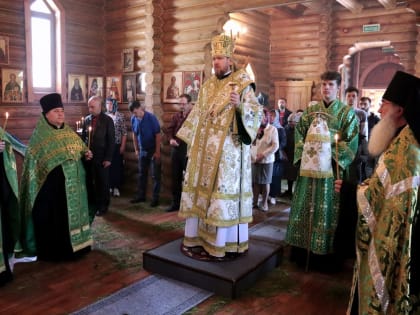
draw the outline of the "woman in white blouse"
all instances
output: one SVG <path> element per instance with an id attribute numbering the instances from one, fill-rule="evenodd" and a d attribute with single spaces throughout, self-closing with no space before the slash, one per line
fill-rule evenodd
<path id="1" fill-rule="evenodd" d="M 264 115 L 256 138 L 251 147 L 252 168 L 253 186 L 253 204 L 254 208 L 258 208 L 263 211 L 268 211 L 268 199 L 273 170 L 273 165 L 275 158 L 274 153 L 279 149 L 279 141 L 277 129 L 269 123 L 269 112 L 264 108 Z M 262 199 L 261 204 L 258 204 L 258 198 L 261 193 Z"/>

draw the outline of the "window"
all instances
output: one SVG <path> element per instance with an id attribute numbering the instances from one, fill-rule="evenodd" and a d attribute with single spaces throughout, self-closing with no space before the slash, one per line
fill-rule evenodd
<path id="1" fill-rule="evenodd" d="M 37 101 L 45 93 L 57 92 L 61 93 L 61 75 L 62 71 L 61 66 L 62 62 L 61 57 L 62 46 L 61 35 L 62 23 L 61 12 L 53 0 L 25 0 L 25 16 L 29 26 L 26 34 L 27 38 L 27 68 L 28 90 L 28 101 Z"/>

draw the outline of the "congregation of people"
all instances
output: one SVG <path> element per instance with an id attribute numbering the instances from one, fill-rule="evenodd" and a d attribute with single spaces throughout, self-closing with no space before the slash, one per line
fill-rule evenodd
<path id="1" fill-rule="evenodd" d="M 381 120 L 372 110 L 372 100 L 353 86 L 341 91 L 341 74 L 335 71 L 326 71 L 321 76 L 320 99 L 310 104 L 293 104 L 294 111 L 290 110 L 286 98 L 282 96 L 271 106 L 266 97 L 261 99 L 255 95 L 256 84 L 243 69 L 237 69 L 233 58 L 234 41 L 223 33 L 212 38 L 211 51 L 214 74 L 202 84 L 193 107 L 191 95 L 167 92 L 167 98 L 177 98 L 180 111 L 174 114 L 167 128 L 162 128 L 157 117 L 146 109 L 144 102 L 134 100 L 128 104 L 134 151 L 137 159 L 137 183 L 130 183 L 136 189 L 131 204 L 145 203 L 149 198 L 152 209 L 160 205 L 162 162 L 161 151 L 163 130 L 171 150 L 171 202 L 166 212 L 176 211 L 186 221 L 181 252 L 195 259 L 211 261 L 231 260 L 246 254 L 249 246 L 248 229 L 255 211 L 270 212 L 270 207 L 279 202 L 290 204 L 290 214 L 285 239 L 290 249 L 290 260 L 305 271 L 337 272 L 350 259 L 355 265 L 348 314 L 415 314 L 420 304 L 420 257 L 416 250 L 420 241 L 418 229 L 418 198 L 420 179 L 420 79 L 404 72 L 396 72 L 382 98 L 379 110 Z M 65 109 L 60 94 L 52 93 L 40 98 L 42 112 L 27 146 L 0 127 L 0 171 L 1 175 L 0 214 L 1 229 L 0 286 L 12 280 L 15 255 L 34 257 L 39 260 L 58 261 L 76 259 L 89 252 L 93 244 L 92 227 L 95 217 L 107 215 L 112 199 L 121 197 L 124 180 L 124 157 L 127 147 L 127 128 L 125 115 L 118 110 L 118 102 L 112 95 L 104 101 L 99 95 L 89 97 L 80 135 L 65 122 Z M 19 186 L 14 151 L 24 156 L 21 180 Z M 149 173 L 153 184 L 149 188 Z"/>

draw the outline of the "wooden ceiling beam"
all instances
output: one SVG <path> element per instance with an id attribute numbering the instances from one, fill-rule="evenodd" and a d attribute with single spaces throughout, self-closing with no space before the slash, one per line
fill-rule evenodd
<path id="1" fill-rule="evenodd" d="M 296 5 L 301 4 L 303 5 L 311 3 L 314 0 L 255 0 L 253 1 L 225 1 L 223 5 L 224 11 L 231 12 L 236 11 L 234 12 L 245 11 L 274 7 L 292 5 Z"/>
<path id="2" fill-rule="evenodd" d="M 364 6 L 355 0 L 336 0 L 337 2 L 353 13 L 359 13 L 362 11 L 363 7 Z"/>
<path id="3" fill-rule="evenodd" d="M 301 4 L 298 4 L 293 8 L 289 6 L 276 6 L 275 9 L 279 11 L 285 12 L 287 14 L 292 17 L 301 17 L 306 9 L 307 9 L 307 7 Z"/>
<path id="4" fill-rule="evenodd" d="M 384 8 L 389 9 L 395 9 L 397 5 L 397 1 L 395 0 L 377 0 Z"/>

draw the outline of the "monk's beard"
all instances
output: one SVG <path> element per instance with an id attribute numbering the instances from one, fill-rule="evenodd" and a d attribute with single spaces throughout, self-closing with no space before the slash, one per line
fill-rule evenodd
<path id="1" fill-rule="evenodd" d="M 395 136 L 398 129 L 391 115 L 387 115 L 387 116 L 383 118 L 373 127 L 368 144 L 368 151 L 371 156 L 376 157 L 383 153 L 387 148 Z"/>

